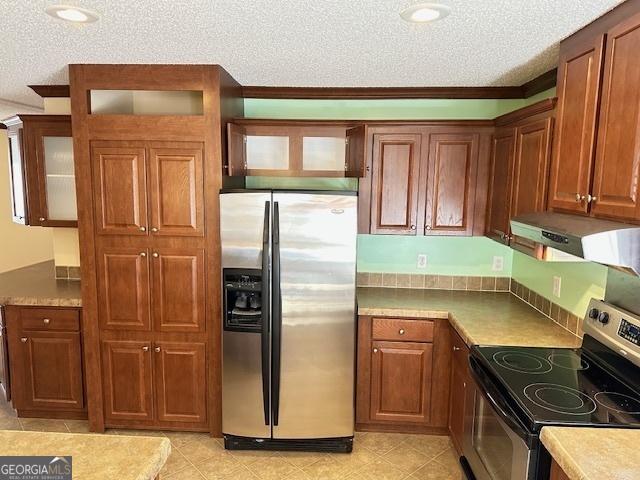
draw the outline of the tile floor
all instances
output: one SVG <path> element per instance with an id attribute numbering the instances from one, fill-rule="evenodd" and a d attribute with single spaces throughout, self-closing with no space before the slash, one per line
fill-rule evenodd
<path id="1" fill-rule="evenodd" d="M 108 430 L 105 434 L 126 435 L 155 435 L 168 437 L 172 444 L 172 453 L 162 472 L 162 480 L 302 480 L 457 480 L 464 479 L 449 438 L 445 436 L 439 436 L 369 433 L 356 433 L 353 454 L 334 454 L 291 452 L 225 451 L 221 439 L 212 438 L 206 434 L 174 432 L 152 432 L 121 430 Z M 10 408 L 4 403 L 0 405 L 0 429 L 84 433 L 88 432 L 87 421 L 77 420 L 18 419 Z"/>

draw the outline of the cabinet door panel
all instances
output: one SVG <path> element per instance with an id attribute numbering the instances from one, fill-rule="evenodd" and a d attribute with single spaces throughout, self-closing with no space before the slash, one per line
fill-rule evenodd
<path id="1" fill-rule="evenodd" d="M 202 332 L 205 328 L 205 274 L 204 249 L 158 249 L 153 255 L 153 289 L 154 321 L 157 330 L 171 332 Z"/>
<path id="2" fill-rule="evenodd" d="M 373 157 L 371 221 L 371 234 L 411 234 L 415 236 L 418 200 L 419 163 L 421 147 L 421 135 L 386 134 L 374 135 Z"/>
<path id="3" fill-rule="evenodd" d="M 35 409 L 82 409 L 84 405 L 81 359 L 80 333 L 26 332 L 22 332 L 23 337 L 19 345 L 22 349 L 21 359 L 24 369 L 24 380 L 25 384 L 22 389 L 25 395 L 24 405 L 17 405 L 18 408 Z"/>
<path id="4" fill-rule="evenodd" d="M 638 45 L 640 45 L 640 13 L 611 29 L 608 33 L 599 128 L 599 132 L 593 190 L 593 194 L 596 198 L 592 207 L 592 212 L 595 216 L 615 218 L 634 221 L 640 220 L 640 140 L 640 63 L 638 59 Z"/>
<path id="5" fill-rule="evenodd" d="M 94 146 L 92 150 L 92 162 L 94 185 L 94 202 L 96 213 L 96 230 L 100 234 L 146 235 L 147 219 L 147 205 L 145 152 L 144 148 L 122 146 Z M 113 145 L 119 142 L 108 142 Z"/>
<path id="6" fill-rule="evenodd" d="M 181 343 L 157 342 L 154 351 L 154 370 L 156 381 L 156 395 L 157 417 L 158 421 L 166 422 L 206 423 L 206 410 L 206 364 L 205 343 Z"/>
<path id="7" fill-rule="evenodd" d="M 202 148 L 180 147 L 177 142 L 175 147 L 167 148 L 150 148 L 150 187 L 152 206 L 152 233 L 157 235 L 190 236 L 202 236 L 204 232 L 204 195 L 203 172 L 203 153 Z"/>
<path id="8" fill-rule="evenodd" d="M 552 118 L 548 118 L 534 121 L 516 129 L 516 150 L 513 179 L 511 211 L 511 218 L 521 214 L 544 211 L 546 207 L 547 186 L 550 149 L 550 134 L 552 126 Z M 516 236 L 512 243 L 527 248 L 532 248 L 533 244 Z"/>
<path id="9" fill-rule="evenodd" d="M 23 155 L 24 150 L 23 145 L 23 129 L 11 129 L 8 134 L 9 150 L 9 170 L 11 193 L 12 216 L 14 223 L 27 224 L 27 194 L 25 172 L 26 172 Z"/>
<path id="10" fill-rule="evenodd" d="M 497 130 L 493 139 L 491 159 L 490 183 L 487 218 L 487 235 L 500 241 L 507 243 L 507 236 L 510 230 L 509 223 L 510 217 L 511 191 L 515 142 L 515 128 L 507 128 L 501 130 Z"/>
<path id="11" fill-rule="evenodd" d="M 153 393 L 152 388 L 151 355 L 149 342 L 124 341 L 102 341 L 102 358 L 105 419 L 107 423 L 125 420 L 151 420 L 153 416 L 152 403 Z"/>
<path id="12" fill-rule="evenodd" d="M 98 252 L 98 264 L 99 314 L 101 327 L 108 329 L 139 330 L 150 330 L 149 279 L 148 253 L 146 249 L 126 248 L 106 248 Z"/>
<path id="13" fill-rule="evenodd" d="M 407 422 L 428 423 L 430 416 L 431 394 L 431 384 L 433 356 L 432 343 L 388 342 L 372 341 L 370 420 L 375 421 Z"/>
<path id="14" fill-rule="evenodd" d="M 428 174 L 428 185 L 425 224 L 425 234 L 456 235 L 472 235 L 473 225 L 477 171 L 479 140 L 479 136 L 472 134 L 431 134 L 429 143 Z"/>
<path id="15" fill-rule="evenodd" d="M 590 185 L 595 147 L 597 108 L 599 97 L 604 35 L 594 37 L 593 42 L 562 51 L 559 62 L 559 70 L 557 116 L 554 139 L 553 158 L 551 169 L 549 204 L 551 208 L 586 214 L 588 207 L 588 202 L 579 200 L 578 196 L 585 196 L 590 190 Z"/>

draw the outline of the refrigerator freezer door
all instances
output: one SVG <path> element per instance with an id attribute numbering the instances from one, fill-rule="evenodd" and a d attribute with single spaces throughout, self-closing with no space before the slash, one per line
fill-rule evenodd
<path id="1" fill-rule="evenodd" d="M 357 236 L 357 197 L 348 195 L 282 193 L 274 193 L 273 199 L 279 210 L 280 270 L 281 304 L 281 364 L 279 373 L 280 379 L 278 422 L 273 428 L 273 437 L 281 439 L 312 439 L 353 436 L 354 427 L 354 368 L 356 240 Z M 276 315 L 275 311 L 272 321 L 275 329 Z"/>
<path id="2" fill-rule="evenodd" d="M 222 429 L 225 434 L 268 439 L 271 435 L 271 425 L 265 425 L 263 388 L 261 334 L 257 332 L 228 331 L 223 328 L 222 337 L 223 361 L 222 384 Z M 222 260 L 222 269 L 262 269 L 263 244 L 265 224 L 265 204 L 270 205 L 271 196 L 270 192 L 258 192 L 254 193 L 228 193 L 220 195 Z M 269 309 L 268 298 L 263 298 L 263 309 Z M 269 238 L 271 232 L 267 231 L 265 236 Z M 265 226 L 269 230 L 269 222 Z M 268 351 L 267 362 L 270 355 Z"/>

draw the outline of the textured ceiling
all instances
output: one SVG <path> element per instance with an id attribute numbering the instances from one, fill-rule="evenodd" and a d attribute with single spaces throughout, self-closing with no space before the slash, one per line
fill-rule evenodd
<path id="1" fill-rule="evenodd" d="M 66 83 L 68 63 L 220 63 L 241 83 L 247 85 L 303 86 L 452 86 L 519 85 L 552 68 L 557 60 L 558 42 L 616 5 L 623 0 L 441 0 L 452 8 L 452 14 L 442 21 L 427 25 L 408 25 L 397 14 L 411 0 L 81 0 L 61 0 L 57 3 L 77 4 L 100 13 L 100 20 L 94 24 L 74 25 L 55 20 L 44 13 L 44 7 L 57 2 L 38 0 L 0 0 L 0 57 L 0 103 L 5 100 L 38 106 L 40 101 L 25 85 Z"/>

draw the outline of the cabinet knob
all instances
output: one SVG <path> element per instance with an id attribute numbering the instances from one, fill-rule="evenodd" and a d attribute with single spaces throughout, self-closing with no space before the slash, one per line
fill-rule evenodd
<path id="1" fill-rule="evenodd" d="M 142 349 L 144 352 L 148 352 L 149 351 L 149 347 L 147 346 L 143 346 Z"/>
<path id="2" fill-rule="evenodd" d="M 416 225 L 411 225 L 411 230 L 416 230 Z"/>
<path id="3" fill-rule="evenodd" d="M 141 257 L 145 257 L 147 256 L 146 252 L 141 252 L 140 255 Z"/>
<path id="4" fill-rule="evenodd" d="M 158 232 L 158 228 L 154 227 L 152 227 L 151 230 L 153 233 L 157 233 Z"/>
<path id="5" fill-rule="evenodd" d="M 45 217 L 39 217 L 39 221 L 42 222 L 44 222 L 46 220 Z"/>
<path id="6" fill-rule="evenodd" d="M 399 328 L 399 333 L 400 335 L 404 335 L 405 334 L 405 330 L 401 328 L 400 330 Z"/>
<path id="7" fill-rule="evenodd" d="M 378 351 L 377 347 L 376 349 L 375 347 L 373 350 L 373 353 L 377 353 Z"/>
<path id="8" fill-rule="evenodd" d="M 23 337 L 20 339 L 22 343 L 26 343 L 28 339 L 27 337 Z"/>
<path id="9" fill-rule="evenodd" d="M 48 318 L 44 318 L 43 321 L 44 324 L 47 325 L 50 323 L 50 319 Z"/>
<path id="10" fill-rule="evenodd" d="M 587 196 L 587 203 L 597 202 L 597 197 L 595 196 L 591 196 L 590 194 L 588 195 Z"/>
<path id="11" fill-rule="evenodd" d="M 158 258 L 159 256 L 160 255 L 156 252 L 155 251 L 152 255 L 154 258 Z"/>
<path id="12" fill-rule="evenodd" d="M 461 349 L 460 347 L 454 346 L 453 349 L 453 351 L 460 351 Z"/>
<path id="13" fill-rule="evenodd" d="M 161 351 L 161 347 L 157 346 L 154 349 L 155 352 L 158 353 Z"/>
<path id="14" fill-rule="evenodd" d="M 428 224 L 425 228 L 427 229 L 425 230 L 430 230 L 433 228 L 429 225 Z"/>
<path id="15" fill-rule="evenodd" d="M 139 230 L 143 232 L 147 231 L 146 230 L 146 227 L 145 226 L 141 226 L 140 228 L 139 226 Z"/>

